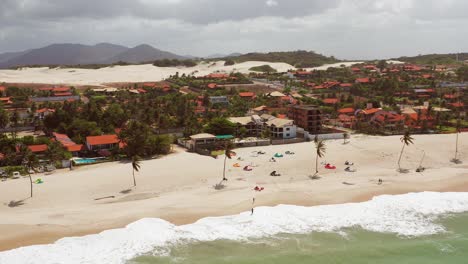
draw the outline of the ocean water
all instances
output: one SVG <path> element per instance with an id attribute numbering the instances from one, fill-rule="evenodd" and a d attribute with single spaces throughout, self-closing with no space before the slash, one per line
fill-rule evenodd
<path id="1" fill-rule="evenodd" d="M 340 233 L 328 232 L 318 232 L 300 235 L 280 234 L 272 237 L 242 241 L 223 240 L 204 242 L 181 243 L 170 247 L 156 248 L 151 252 L 128 261 L 127 264 L 226 264 L 230 263 L 243 264 L 257 264 L 261 263 L 276 264 L 308 264 L 312 263 L 333 264 L 352 264 L 373 263 L 392 264 L 396 263 L 415 264 L 435 264 L 468 263 L 468 214 L 457 214 L 445 217 L 440 224 L 446 228 L 445 232 L 437 234 L 413 237 L 400 236 L 395 234 L 371 232 L 358 228 L 347 228 Z"/>
<path id="2" fill-rule="evenodd" d="M 101 264 L 112 263 L 124 264 L 143 263 L 468 263 L 468 193 L 449 193 L 423 192 L 400 195 L 385 195 L 376 197 L 368 202 L 308 207 L 289 205 L 281 205 L 274 207 L 257 207 L 253 215 L 248 212 L 230 216 L 204 218 L 190 225 L 177 226 L 160 219 L 142 219 L 123 228 L 105 231 L 99 234 L 61 239 L 52 244 L 24 247 L 0 253 L 0 263 L 97 263 Z"/>

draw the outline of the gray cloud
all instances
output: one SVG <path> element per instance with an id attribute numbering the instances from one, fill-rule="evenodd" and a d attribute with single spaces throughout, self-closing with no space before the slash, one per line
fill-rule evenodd
<path id="1" fill-rule="evenodd" d="M 217 53 L 304 49 L 348 59 L 359 58 L 377 58 L 424 53 L 465 51 L 468 38 L 464 33 L 468 24 L 468 18 L 463 12 L 468 9 L 468 1 L 456 0 L 439 1 L 433 0 L 237 0 L 96 0 L 92 1 L 56 0 L 0 0 L 0 52 L 32 48 L 50 44 L 67 42 L 91 44 L 101 42 L 109 42 L 131 46 L 143 43 L 149 43 L 159 48 L 183 54 L 206 55 Z"/>

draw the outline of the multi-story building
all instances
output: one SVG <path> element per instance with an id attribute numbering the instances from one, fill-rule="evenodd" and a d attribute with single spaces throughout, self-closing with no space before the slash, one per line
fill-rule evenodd
<path id="1" fill-rule="evenodd" d="M 297 126 L 302 128 L 306 131 L 312 134 L 319 133 L 322 129 L 322 115 L 320 110 L 317 106 L 311 105 L 293 105 L 289 109 L 288 117 L 293 120 Z"/>

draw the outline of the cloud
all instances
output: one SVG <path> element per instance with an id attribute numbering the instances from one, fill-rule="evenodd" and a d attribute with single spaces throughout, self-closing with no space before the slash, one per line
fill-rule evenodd
<path id="1" fill-rule="evenodd" d="M 275 6 L 279 5 L 277 4 L 279 3 L 274 0 L 267 0 L 266 3 L 266 5 L 271 7 Z"/>
<path id="2" fill-rule="evenodd" d="M 468 38 L 464 33 L 468 24 L 468 18 L 463 11 L 468 10 L 468 1 L 458 0 L 439 1 L 433 0 L 229 0 L 92 0 L 0 0 L 0 52 L 33 48 L 55 43 L 69 42 L 91 44 L 102 42 L 109 42 L 131 46 L 147 43 L 159 48 L 183 54 L 206 55 L 217 53 L 306 49 L 346 59 L 393 57 L 426 53 L 464 51 Z"/>

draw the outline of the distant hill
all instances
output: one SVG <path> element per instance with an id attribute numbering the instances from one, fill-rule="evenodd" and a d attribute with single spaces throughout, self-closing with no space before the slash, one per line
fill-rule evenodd
<path id="1" fill-rule="evenodd" d="M 93 46 L 78 44 L 53 44 L 42 48 L 34 49 L 22 52 L 0 54 L 0 68 L 8 68 L 21 66 L 42 65 L 81 65 L 104 64 L 110 64 L 118 62 L 135 63 L 145 62 L 168 58 L 169 59 L 179 59 L 184 57 L 164 51 L 159 50 L 147 45 L 140 45 L 134 48 L 130 48 L 118 45 L 106 43 L 101 43 Z"/>
<path id="2" fill-rule="evenodd" d="M 115 63 L 120 61 L 124 62 L 133 63 L 147 62 L 152 61 L 164 59 L 185 59 L 185 57 L 168 52 L 157 49 L 149 45 L 143 44 L 127 50 L 103 62 L 108 63 Z"/>
<path id="3" fill-rule="evenodd" d="M 226 57 L 233 60 L 238 63 L 248 61 L 255 61 L 278 62 L 282 62 L 290 64 L 298 68 L 302 68 L 315 67 L 320 66 L 326 64 L 340 62 L 333 57 L 329 57 L 310 51 L 300 51 L 280 52 L 258 53 L 249 53 L 238 56 Z"/>
<path id="4" fill-rule="evenodd" d="M 9 52 L 0 54 L 0 63 L 6 61 L 10 60 L 16 57 L 18 57 L 25 54 L 26 53 L 30 51 L 28 49 L 27 51 L 15 52 Z"/>
<path id="5" fill-rule="evenodd" d="M 207 59 L 209 59 L 224 58 L 229 57 L 237 57 L 243 54 L 239 53 L 223 54 L 217 53 L 217 54 L 213 54 L 205 57 Z"/>
<path id="6" fill-rule="evenodd" d="M 433 54 L 421 55 L 409 57 L 399 57 L 392 60 L 396 60 L 415 64 L 428 64 L 432 65 L 439 64 L 456 64 L 457 62 L 457 54 L 456 53 L 452 54 Z M 458 58 L 459 62 L 463 61 L 468 60 L 468 53 L 458 53 Z"/>

